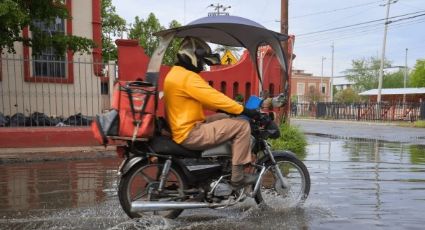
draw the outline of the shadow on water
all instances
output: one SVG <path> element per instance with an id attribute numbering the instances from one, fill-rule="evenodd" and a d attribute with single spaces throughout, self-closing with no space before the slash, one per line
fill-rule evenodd
<path id="1" fill-rule="evenodd" d="M 423 216 L 425 209 L 425 146 L 359 138 L 354 139 L 320 135 L 307 135 L 309 143 L 304 161 L 310 172 L 312 184 L 309 198 L 303 206 L 295 207 L 282 202 L 277 198 L 272 198 L 269 206 L 257 206 L 251 198 L 242 203 L 228 208 L 213 210 L 209 209 L 185 210 L 178 219 L 172 220 L 156 217 L 147 217 L 131 220 L 125 215 L 120 206 L 116 195 L 117 181 L 116 171 L 120 162 L 116 159 L 97 159 L 82 161 L 68 161 L 58 162 L 2 164 L 0 168 L 0 229 L 191 229 L 374 229 L 421 229 L 425 223 Z"/>

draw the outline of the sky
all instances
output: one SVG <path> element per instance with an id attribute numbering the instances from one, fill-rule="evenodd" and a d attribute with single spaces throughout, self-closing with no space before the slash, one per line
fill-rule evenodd
<path id="1" fill-rule="evenodd" d="M 343 76 L 346 69 L 350 69 L 352 60 L 373 57 L 381 57 L 384 33 L 384 19 L 386 15 L 386 0 L 289 0 L 289 34 L 295 35 L 295 43 L 294 52 L 297 56 L 293 63 L 293 67 L 320 77 L 322 70 L 322 58 L 323 56 L 323 76 L 331 76 L 332 51 L 331 47 L 334 43 L 334 76 Z M 185 24 L 205 16 L 214 10 L 209 5 L 218 3 L 232 8 L 227 9 L 230 15 L 244 17 L 257 22 L 269 29 L 280 32 L 280 0 L 217 0 L 213 1 L 201 0 L 113 0 L 117 13 L 129 23 L 133 22 L 135 17 L 147 18 L 148 14 L 152 12 L 160 21 L 162 25 L 167 26 L 173 19 Z M 388 25 L 386 52 L 386 59 L 390 60 L 394 66 L 404 66 L 406 49 L 407 48 L 408 67 L 413 68 L 417 59 L 425 59 L 425 15 L 414 17 L 420 14 L 425 14 L 425 0 L 400 0 L 390 5 L 390 20 L 395 21 Z M 407 17 L 413 17 L 408 19 L 396 21 Z M 376 22 L 368 23 L 375 20 Z"/>

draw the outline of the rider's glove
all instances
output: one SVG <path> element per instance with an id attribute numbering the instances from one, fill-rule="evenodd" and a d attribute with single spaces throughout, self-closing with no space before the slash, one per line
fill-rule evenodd
<path id="1" fill-rule="evenodd" d="M 254 109 L 249 109 L 245 107 L 244 108 L 241 114 L 253 119 L 258 119 L 260 117 L 261 113 L 258 111 Z"/>

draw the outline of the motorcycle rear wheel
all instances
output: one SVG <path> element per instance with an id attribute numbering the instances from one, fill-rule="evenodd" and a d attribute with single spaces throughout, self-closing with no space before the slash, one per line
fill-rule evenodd
<path id="1" fill-rule="evenodd" d="M 289 204 L 298 204 L 303 202 L 307 199 L 310 189 L 310 185 L 311 185 L 309 173 L 304 163 L 293 156 L 287 155 L 289 156 L 275 156 L 276 165 L 279 167 L 286 182 L 289 186 L 287 188 L 283 188 L 281 183 L 273 167 L 269 168 L 263 177 L 261 186 L 254 198 L 257 204 L 264 203 L 271 203 L 275 202 L 274 198 L 279 198 Z"/>
<path id="2" fill-rule="evenodd" d="M 172 219 L 178 217 L 183 210 L 151 211 L 153 212 L 139 212 L 135 213 L 130 211 L 131 207 L 131 202 L 136 200 L 147 201 L 182 201 L 181 198 L 166 197 L 159 195 L 151 195 L 150 191 L 158 189 L 160 175 L 164 164 L 159 163 L 157 164 L 150 164 L 144 161 L 138 163 L 133 167 L 131 168 L 129 172 L 122 176 L 118 188 L 118 194 L 120 203 L 123 209 L 130 218 L 138 218 L 147 215 L 158 215 L 163 217 Z M 186 183 L 180 171 L 171 165 L 170 169 L 164 188 L 164 192 L 173 194 L 182 197 L 184 196 L 183 188 L 186 188 Z"/>

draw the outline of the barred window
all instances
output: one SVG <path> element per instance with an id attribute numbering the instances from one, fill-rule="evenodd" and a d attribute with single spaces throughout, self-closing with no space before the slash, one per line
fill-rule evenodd
<path id="1" fill-rule="evenodd" d="M 65 55 L 59 55 L 53 47 L 49 47 L 44 50 L 38 56 L 34 56 L 33 63 L 33 73 L 34 77 L 47 77 L 62 78 L 66 78 L 66 59 Z M 58 18 L 51 24 L 47 24 L 43 22 L 38 21 L 33 24 L 38 28 L 47 35 L 62 33 L 64 33 L 65 29 L 65 19 Z"/>

